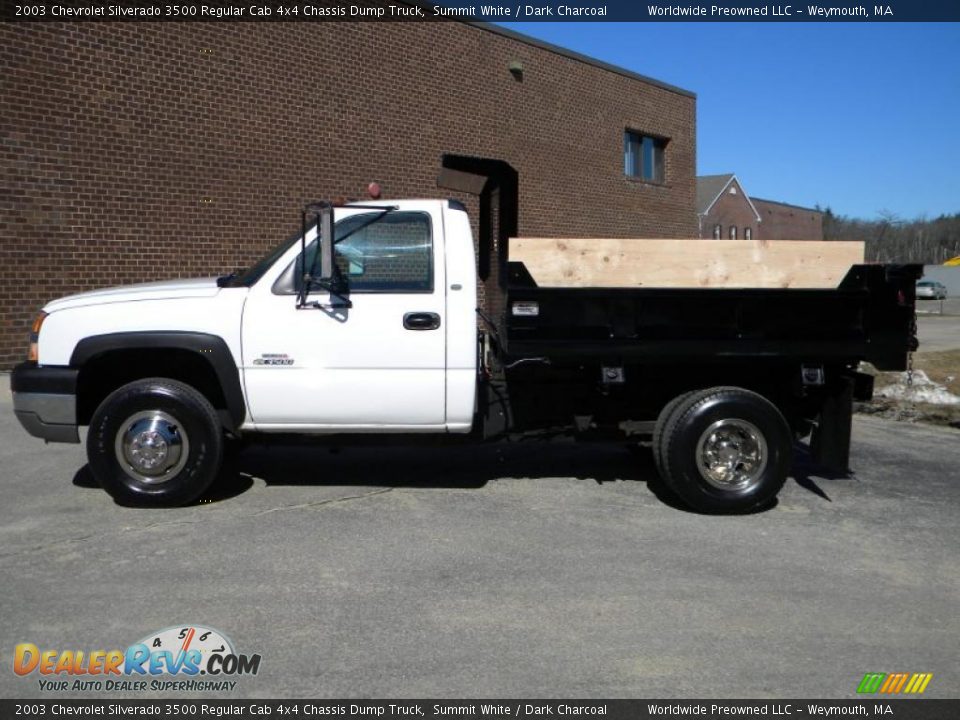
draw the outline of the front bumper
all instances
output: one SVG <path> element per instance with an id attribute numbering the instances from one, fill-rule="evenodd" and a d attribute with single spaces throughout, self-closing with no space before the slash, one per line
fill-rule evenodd
<path id="1" fill-rule="evenodd" d="M 16 366 L 11 375 L 11 388 L 13 395 L 14 412 L 21 424 L 32 436 L 55 442 L 79 443 L 76 409 L 76 391 L 78 370 L 66 367 L 43 367 L 31 362 L 26 362 Z"/>

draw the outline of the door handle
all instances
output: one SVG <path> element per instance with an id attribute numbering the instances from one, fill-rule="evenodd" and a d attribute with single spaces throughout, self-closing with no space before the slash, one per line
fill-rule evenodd
<path id="1" fill-rule="evenodd" d="M 412 330 L 431 330 L 438 329 L 442 323 L 440 317 L 437 313 L 429 312 L 410 312 L 403 315 L 403 325 L 405 329 Z"/>

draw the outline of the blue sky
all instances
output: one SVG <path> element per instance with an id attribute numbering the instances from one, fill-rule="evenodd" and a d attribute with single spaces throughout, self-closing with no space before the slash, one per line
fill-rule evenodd
<path id="1" fill-rule="evenodd" d="M 697 94 L 697 174 L 737 173 L 749 195 L 802 205 L 831 207 L 835 213 L 872 219 L 885 210 L 905 219 L 960 213 L 960 24 L 882 23 L 523 23 L 502 23 L 509 28 L 690 90 Z"/>

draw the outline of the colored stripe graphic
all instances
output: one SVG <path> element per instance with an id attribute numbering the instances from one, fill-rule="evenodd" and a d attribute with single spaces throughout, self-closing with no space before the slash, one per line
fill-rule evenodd
<path id="1" fill-rule="evenodd" d="M 907 678 L 906 673 L 891 673 L 887 678 L 879 692 L 882 694 L 891 694 L 898 693 L 901 687 Z"/>
<path id="2" fill-rule="evenodd" d="M 857 693 L 873 694 L 878 691 L 886 676 L 886 673 L 866 673 L 857 689 Z"/>
<path id="3" fill-rule="evenodd" d="M 897 694 L 901 693 L 910 694 L 923 694 L 933 677 L 933 673 L 866 673 L 857 688 L 856 692 L 862 694 Z"/>
<path id="4" fill-rule="evenodd" d="M 908 684 L 904 692 L 915 694 L 922 694 L 932 678 L 932 673 L 915 673 Z"/>

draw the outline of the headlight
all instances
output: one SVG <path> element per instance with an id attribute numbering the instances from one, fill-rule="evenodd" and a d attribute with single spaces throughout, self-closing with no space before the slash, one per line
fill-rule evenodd
<path id="1" fill-rule="evenodd" d="M 28 354 L 28 361 L 34 362 L 38 362 L 38 342 L 40 330 L 44 321 L 48 314 L 42 311 L 36 317 L 31 328 L 30 340 Z"/>

